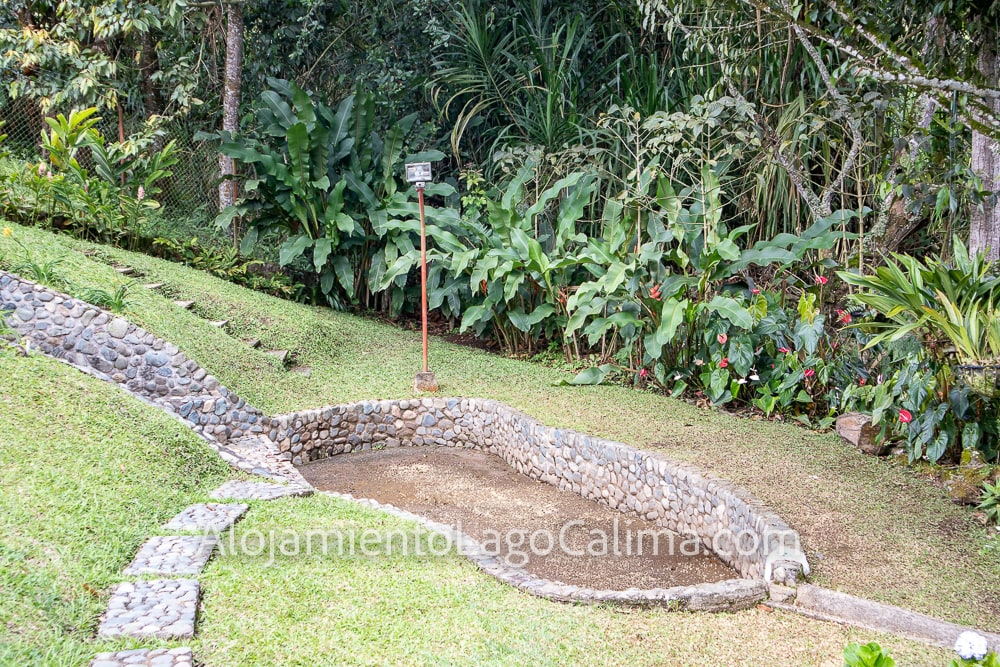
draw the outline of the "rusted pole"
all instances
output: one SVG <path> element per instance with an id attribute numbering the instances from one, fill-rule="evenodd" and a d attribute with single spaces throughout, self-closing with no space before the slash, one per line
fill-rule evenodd
<path id="1" fill-rule="evenodd" d="M 420 183 L 417 188 L 419 206 L 421 246 L 421 300 L 423 359 L 423 373 L 429 372 L 428 353 L 428 309 L 427 284 L 426 230 L 424 207 L 424 189 Z"/>

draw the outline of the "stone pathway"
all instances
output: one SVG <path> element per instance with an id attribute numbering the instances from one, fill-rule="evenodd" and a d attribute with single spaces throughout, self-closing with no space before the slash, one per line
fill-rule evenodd
<path id="1" fill-rule="evenodd" d="M 249 435 L 234 439 L 216 447 L 221 457 L 234 467 L 257 476 L 277 482 L 294 484 L 309 489 L 309 485 L 291 462 L 282 458 L 278 445 L 265 437 Z"/>
<path id="2" fill-rule="evenodd" d="M 291 496 L 307 496 L 313 494 L 313 489 L 299 486 L 247 481 L 230 481 L 211 492 L 210 497 L 214 499 L 255 500 L 273 500 L 279 498 Z"/>
<path id="3" fill-rule="evenodd" d="M 178 536 L 152 537 L 143 545 L 133 561 L 122 573 L 127 576 L 138 576 L 147 574 L 164 575 L 195 575 L 200 573 L 212 554 L 218 539 L 213 535 L 200 535 L 198 536 Z"/>
<path id="4" fill-rule="evenodd" d="M 199 581 L 192 579 L 157 579 L 122 583 L 114 590 L 98 630 L 98 638 L 133 637 L 143 639 L 181 639 L 194 637 L 200 590 Z M 197 535 L 153 536 L 144 543 L 131 563 L 123 572 L 124 576 L 159 575 L 196 575 L 203 569 L 218 543 L 218 534 L 230 528 L 249 509 L 247 504 L 201 503 L 188 506 L 163 526 L 164 530 L 201 533 Z M 90 662 L 90 667 L 194 667 L 193 655 L 189 648 L 164 649 L 160 648 L 100 653 Z M 271 500 L 283 497 L 309 495 L 314 491 L 306 486 L 235 480 L 225 483 L 211 492 L 212 499 Z"/>
<path id="5" fill-rule="evenodd" d="M 202 503 L 189 506 L 163 526 L 164 529 L 176 531 L 188 531 L 206 533 L 221 533 L 235 523 L 247 510 L 248 506 L 244 504 L 233 504 Z"/>
<path id="6" fill-rule="evenodd" d="M 190 638 L 194 635 L 195 619 L 200 591 L 199 582 L 191 579 L 159 579 L 150 581 L 126 582 L 118 585 L 110 598 L 107 612 L 99 627 L 98 638 L 130 637 L 165 639 Z"/>

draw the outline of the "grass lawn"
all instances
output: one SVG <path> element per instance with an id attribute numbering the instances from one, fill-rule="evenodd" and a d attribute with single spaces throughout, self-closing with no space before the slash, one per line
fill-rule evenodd
<path id="1" fill-rule="evenodd" d="M 210 665 L 421 664 L 841 664 L 839 653 L 848 640 L 880 639 L 903 664 L 946 664 L 945 654 L 893 638 L 879 637 L 776 612 L 755 610 L 731 615 L 680 614 L 565 605 L 534 599 L 497 583 L 460 558 L 347 560 L 316 557 L 278 560 L 229 555 L 215 558 L 201 577 L 205 597 L 195 652 Z M 996 532 L 976 526 L 969 511 L 953 506 L 939 490 L 907 471 L 853 452 L 835 437 L 787 425 L 738 419 L 652 394 L 613 387 L 554 387 L 566 375 L 554 370 L 432 340 L 431 362 L 445 395 L 490 397 L 515 405 L 543 421 L 662 451 L 743 485 L 802 533 L 817 583 L 992 630 L 1000 630 L 1000 555 Z M 0 356 L 2 564 L 0 648 L 19 657 L 1 664 L 78 664 L 102 646 L 89 644 L 109 588 L 146 534 L 188 502 L 197 502 L 229 473 L 184 426 L 112 388 L 46 358 L 17 359 Z M 114 260 L 144 271 L 142 282 L 164 282 L 171 297 L 196 300 L 195 312 L 175 308 L 167 297 L 135 287 L 127 317 L 175 343 L 244 398 L 270 414 L 360 399 L 412 396 L 412 377 L 419 363 L 420 335 L 361 318 L 269 298 L 171 263 L 102 247 L 96 259 L 78 253 L 87 244 L 12 225 L 36 260 L 63 258 L 56 272 L 82 287 L 115 287 L 120 279 L 103 260 Z M 322 496 L 255 504 L 240 529 L 307 531 L 341 521 L 363 526 L 393 526 L 394 519 Z M 310 377 L 281 369 L 271 358 L 240 343 L 242 337 L 259 337 L 267 347 L 293 350 L 296 364 L 311 367 Z M 10 267 L 21 253 L 11 240 L 0 237 L 0 262 Z M 226 332 L 208 325 L 208 319 L 229 319 Z"/>

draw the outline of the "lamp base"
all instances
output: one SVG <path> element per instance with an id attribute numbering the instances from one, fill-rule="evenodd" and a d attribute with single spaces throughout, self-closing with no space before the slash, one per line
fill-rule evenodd
<path id="1" fill-rule="evenodd" d="M 424 392 L 437 392 L 439 388 L 435 378 L 435 374 L 431 371 L 421 372 L 416 373 L 414 384 L 415 391 Z"/>

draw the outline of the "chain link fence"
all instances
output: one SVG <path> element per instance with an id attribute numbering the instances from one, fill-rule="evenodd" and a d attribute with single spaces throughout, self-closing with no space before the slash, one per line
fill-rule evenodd
<path id="1" fill-rule="evenodd" d="M 163 191 L 157 196 L 167 216 L 211 219 L 218 210 L 218 194 L 219 172 L 217 145 L 212 141 L 194 139 L 198 132 L 210 132 L 215 129 L 204 122 L 200 123 L 186 119 L 173 119 L 164 126 L 163 144 L 173 139 L 176 143 L 178 161 L 171 169 L 172 175 L 157 184 Z M 49 128 L 44 118 L 61 113 L 67 115 L 74 109 L 80 110 L 84 106 L 53 108 L 44 113 L 33 99 L 21 97 L 0 102 L 0 134 L 8 135 L 1 148 L 15 159 L 37 161 L 43 157 L 41 133 Z M 112 109 L 101 109 L 98 115 L 102 118 L 96 127 L 108 141 L 115 141 L 141 130 L 147 119 L 143 116 L 124 109 L 120 114 Z M 0 71 L 0 83 L 9 80 L 6 73 Z"/>

